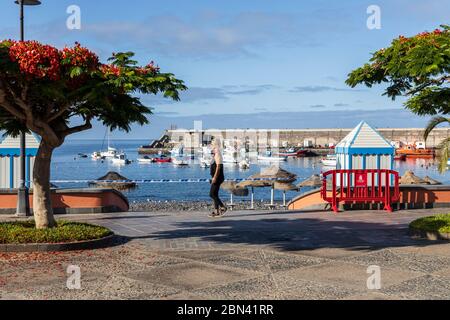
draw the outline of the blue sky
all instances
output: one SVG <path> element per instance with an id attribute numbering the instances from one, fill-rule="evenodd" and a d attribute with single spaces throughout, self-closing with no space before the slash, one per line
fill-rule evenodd
<path id="1" fill-rule="evenodd" d="M 172 72 L 185 81 L 190 90 L 182 96 L 182 102 L 173 103 L 159 97 L 142 97 L 146 104 L 154 108 L 155 114 L 151 120 L 163 123 L 185 123 L 186 119 L 227 116 L 223 125 L 234 127 L 248 125 L 248 119 L 254 119 L 254 127 L 266 122 L 257 123 L 261 116 L 273 120 L 273 127 L 287 127 L 276 114 L 285 113 L 304 117 L 309 113 L 316 115 L 310 122 L 311 126 L 334 127 L 348 116 L 354 117 L 363 111 L 373 112 L 375 125 L 395 127 L 398 123 L 396 117 L 389 116 L 391 109 L 401 113 L 402 100 L 392 101 L 381 95 L 382 87 L 349 89 L 344 82 L 348 73 L 368 60 L 371 52 L 388 45 L 393 38 L 399 35 L 412 35 L 425 30 L 431 30 L 448 21 L 450 0 L 430 0 L 426 1 L 406 0 L 372 1 L 358 0 L 335 1 L 329 0 L 302 1 L 298 0 L 167 0 L 163 1 L 143 0 L 113 1 L 63 0 L 42 0 L 43 5 L 26 9 L 26 37 L 62 47 L 77 41 L 95 50 L 104 61 L 113 51 L 135 51 L 142 65 L 153 59 L 165 71 Z M 18 38 L 18 9 L 13 0 L 2 0 L 0 7 L 0 38 Z M 374 4 L 381 8 L 381 30 L 370 30 L 366 27 L 367 7 Z M 66 29 L 67 9 L 68 5 L 78 5 L 81 10 L 81 30 Z M 158 136 L 159 125 L 138 129 L 128 137 Z M 82 133 L 80 137 L 95 137 L 102 128 L 97 128 L 89 133 Z"/>

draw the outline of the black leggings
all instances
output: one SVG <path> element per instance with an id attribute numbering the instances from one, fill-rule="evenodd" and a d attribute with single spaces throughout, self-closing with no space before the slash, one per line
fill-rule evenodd
<path id="1" fill-rule="evenodd" d="M 210 196 L 213 200 L 215 209 L 219 209 L 220 207 L 224 207 L 224 205 L 220 199 L 219 196 L 220 184 L 221 186 L 222 182 L 218 183 L 212 183 L 211 185 L 210 192 Z"/>

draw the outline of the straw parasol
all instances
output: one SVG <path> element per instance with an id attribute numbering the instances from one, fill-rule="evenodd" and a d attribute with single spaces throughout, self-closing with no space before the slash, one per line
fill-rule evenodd
<path id="1" fill-rule="evenodd" d="M 275 182 L 274 185 L 274 189 L 283 191 L 283 207 L 286 207 L 286 191 L 299 191 L 299 187 L 290 182 L 289 183 L 279 182 Z"/>
<path id="2" fill-rule="evenodd" d="M 251 176 L 246 180 L 241 182 L 236 186 L 243 187 L 251 187 L 251 209 L 254 209 L 253 188 L 258 187 L 271 187 L 271 200 L 270 205 L 273 206 L 274 204 L 274 183 L 279 182 L 290 183 L 296 180 L 297 177 L 298 176 L 285 170 L 278 166 L 274 165 L 263 170 L 259 173 Z M 269 179 L 267 180 L 254 180 L 256 179 Z"/>
<path id="3" fill-rule="evenodd" d="M 299 188 L 304 187 L 321 187 L 322 185 L 322 180 L 320 176 L 321 175 L 315 174 L 309 178 L 303 181 L 297 185 Z"/>
<path id="4" fill-rule="evenodd" d="M 232 181 L 224 181 L 221 186 L 221 188 L 229 192 L 230 192 L 230 203 L 231 209 L 233 206 L 233 196 L 239 196 L 243 197 L 248 196 L 249 192 L 247 188 L 245 187 L 238 186 L 236 182 Z"/>
<path id="5" fill-rule="evenodd" d="M 415 175 L 412 171 L 406 171 L 405 173 L 400 179 L 399 183 L 403 185 L 424 184 L 429 184 L 428 182 Z"/>
<path id="6" fill-rule="evenodd" d="M 107 187 L 112 188 L 118 190 L 124 190 L 131 189 L 135 187 L 136 187 L 136 183 L 131 181 L 127 178 L 114 171 L 110 171 L 112 172 L 109 172 L 105 175 L 99 178 L 95 181 L 89 182 L 89 185 L 92 185 L 98 187 Z"/>
<path id="7" fill-rule="evenodd" d="M 425 176 L 423 180 L 429 184 L 432 185 L 442 185 L 442 183 L 441 182 L 434 179 L 428 176 Z"/>

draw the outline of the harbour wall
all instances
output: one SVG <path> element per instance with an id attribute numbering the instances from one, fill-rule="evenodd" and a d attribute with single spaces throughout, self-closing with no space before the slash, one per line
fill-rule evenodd
<path id="1" fill-rule="evenodd" d="M 303 146 L 305 140 L 311 141 L 312 147 L 325 147 L 339 142 L 353 129 L 228 129 L 224 130 L 220 129 L 195 130 L 187 129 L 177 129 L 175 130 L 167 130 L 165 134 L 169 136 L 170 145 L 176 145 L 183 144 L 185 148 L 198 148 L 205 144 L 209 143 L 213 137 L 220 137 L 222 140 L 237 141 L 248 144 L 249 149 L 257 149 L 269 147 Z M 389 141 L 399 141 L 405 144 L 423 141 L 424 128 L 377 128 L 382 136 Z M 436 128 L 429 136 L 426 142 L 427 147 L 437 147 L 442 141 L 450 136 L 450 129 L 444 128 Z"/>

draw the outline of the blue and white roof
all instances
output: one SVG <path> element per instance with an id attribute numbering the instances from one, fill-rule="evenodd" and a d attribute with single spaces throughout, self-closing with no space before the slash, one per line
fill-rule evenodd
<path id="1" fill-rule="evenodd" d="M 390 142 L 385 139 L 380 133 L 363 120 L 358 126 L 351 131 L 343 140 L 336 145 L 336 153 L 361 154 L 395 154 L 395 149 Z"/>
<path id="2" fill-rule="evenodd" d="M 20 137 L 4 136 L 2 132 L 0 132 L 0 156 L 20 156 Z M 33 133 L 34 134 L 26 134 L 26 154 L 29 156 L 35 156 L 37 153 L 41 139 L 39 136 Z"/>

